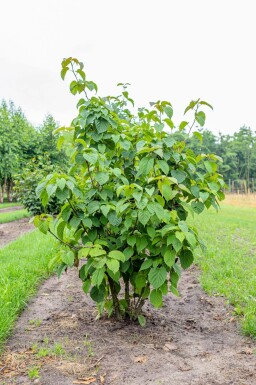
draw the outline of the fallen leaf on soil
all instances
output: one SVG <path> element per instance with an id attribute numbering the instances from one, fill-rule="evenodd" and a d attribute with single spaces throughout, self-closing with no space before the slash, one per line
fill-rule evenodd
<path id="1" fill-rule="evenodd" d="M 100 376 L 100 380 L 101 384 L 104 384 L 105 380 L 105 378 L 106 374 Z"/>
<path id="2" fill-rule="evenodd" d="M 134 360 L 135 363 L 145 363 L 147 361 L 147 357 L 145 356 L 137 356 L 139 357 L 135 357 Z"/>
<path id="3" fill-rule="evenodd" d="M 168 351 L 174 351 L 178 349 L 178 348 L 175 344 L 169 343 L 167 343 L 163 346 L 167 349 L 163 349 L 165 350 L 168 349 Z"/>
<path id="4" fill-rule="evenodd" d="M 73 380 L 73 384 L 82 384 L 87 385 L 92 383 L 96 381 L 96 378 L 92 377 L 89 377 L 87 378 L 74 381 Z"/>

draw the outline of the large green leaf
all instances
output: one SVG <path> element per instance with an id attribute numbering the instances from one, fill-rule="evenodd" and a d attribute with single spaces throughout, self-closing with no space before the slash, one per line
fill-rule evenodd
<path id="1" fill-rule="evenodd" d="M 105 268 L 103 267 L 99 269 L 96 269 L 92 275 L 91 280 L 92 284 L 99 287 L 101 284 L 104 278 L 105 270 Z"/>
<path id="2" fill-rule="evenodd" d="M 167 249 L 167 250 L 164 255 L 164 260 L 166 264 L 168 267 L 172 267 L 174 265 L 176 257 L 176 253 L 175 250 L 171 249 Z"/>
<path id="3" fill-rule="evenodd" d="M 161 290 L 157 289 L 155 289 L 151 291 L 150 296 L 150 301 L 152 305 L 156 308 L 158 308 L 162 307 L 162 294 Z"/>
<path id="4" fill-rule="evenodd" d="M 109 175 L 105 172 L 97 172 L 95 175 L 95 180 L 101 185 L 106 184 L 104 183 L 108 182 L 109 178 Z"/>
<path id="5" fill-rule="evenodd" d="M 139 221 L 143 224 L 144 227 L 147 224 L 150 219 L 151 215 L 150 214 L 147 210 L 142 210 L 144 211 L 139 211 L 138 217 Z"/>
<path id="6" fill-rule="evenodd" d="M 125 262 L 126 258 L 124 254 L 125 253 L 120 252 L 122 251 L 115 250 L 113 250 L 109 252 L 108 256 L 113 259 L 115 259 L 120 261 Z"/>
<path id="7" fill-rule="evenodd" d="M 90 295 L 93 300 L 98 303 L 102 302 L 104 300 L 105 294 L 105 287 L 102 285 L 99 286 L 101 287 L 93 286 L 90 292 Z"/>
<path id="8" fill-rule="evenodd" d="M 147 244 L 148 246 L 148 241 L 146 237 L 140 237 L 136 239 L 136 245 L 138 253 L 139 253 L 146 248 Z"/>
<path id="9" fill-rule="evenodd" d="M 120 264 L 119 260 L 115 259 L 108 258 L 110 259 L 107 259 L 106 263 L 110 271 L 111 270 L 115 275 L 119 270 Z"/>
<path id="10" fill-rule="evenodd" d="M 154 159 L 152 158 L 145 157 L 143 158 L 142 158 L 139 164 L 138 171 L 138 175 L 149 175 L 150 171 L 153 169 L 154 163 Z"/>
<path id="11" fill-rule="evenodd" d="M 182 250 L 179 256 L 181 265 L 183 269 L 186 269 L 190 267 L 193 262 L 194 258 L 192 252 L 189 250 Z"/>
<path id="12" fill-rule="evenodd" d="M 167 272 L 165 268 L 163 266 L 161 267 L 151 268 L 148 275 L 149 281 L 154 288 L 156 289 L 163 285 L 163 284 L 165 281 L 167 276 Z"/>

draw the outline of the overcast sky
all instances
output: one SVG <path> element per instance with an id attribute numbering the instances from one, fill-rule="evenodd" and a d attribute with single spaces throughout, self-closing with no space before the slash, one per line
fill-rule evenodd
<path id="1" fill-rule="evenodd" d="M 255 20 L 256 8 L 256 0 L 122 0 L 0 0 L 1 21 L 0 26 L 0 99 L 11 99 L 23 109 L 28 119 L 35 124 L 40 124 L 47 113 L 51 113 L 62 125 L 68 125 L 76 113 L 75 107 L 76 99 L 69 93 L 68 84 L 62 81 L 59 74 L 61 60 L 65 57 L 73 56 L 84 62 L 87 76 L 99 85 L 99 95 L 116 94 L 118 82 L 131 82 L 130 93 L 139 106 L 160 99 L 172 102 L 175 111 L 174 120 L 177 124 L 182 118 L 182 112 L 191 99 L 200 98 L 214 105 L 214 111 L 207 114 L 206 127 L 217 133 L 232 133 L 244 124 L 256 131 L 256 57 L 255 48 L 256 26 Z"/>

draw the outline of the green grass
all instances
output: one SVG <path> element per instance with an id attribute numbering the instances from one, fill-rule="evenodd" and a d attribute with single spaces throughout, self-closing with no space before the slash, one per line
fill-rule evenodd
<path id="1" fill-rule="evenodd" d="M 52 237 L 43 235 L 36 230 L 31 233 L 27 234 L 4 248 L 0 250 L 0 349 L 12 329 L 14 322 L 21 311 L 26 305 L 29 298 L 36 292 L 39 282 L 49 276 L 48 263 L 52 256 L 52 250 L 55 242 Z"/>
<path id="2" fill-rule="evenodd" d="M 18 202 L 14 202 L 10 203 L 9 202 L 7 203 L 0 203 L 0 209 L 6 208 L 10 207 L 19 206 L 22 204 Z"/>
<path id="3" fill-rule="evenodd" d="M 11 222 L 15 220 L 21 219 L 27 217 L 31 216 L 30 215 L 26 209 L 21 209 L 23 210 L 18 210 L 9 212 L 1 213 L 0 211 L 0 224 L 3 223 Z"/>
<path id="4" fill-rule="evenodd" d="M 197 261 L 202 270 L 201 283 L 206 292 L 212 294 L 225 296 L 234 307 L 235 314 L 241 316 L 242 322 L 242 329 L 245 334 L 256 337 L 256 238 L 255 234 L 256 226 L 256 208 L 246 208 L 227 206 L 223 206 L 221 210 L 217 213 L 211 210 L 200 215 L 194 220 L 199 229 L 201 237 L 207 247 L 205 255 L 200 251 Z"/>

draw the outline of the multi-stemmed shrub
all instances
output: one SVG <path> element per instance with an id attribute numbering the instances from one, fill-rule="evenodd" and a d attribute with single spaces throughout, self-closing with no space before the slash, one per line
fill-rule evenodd
<path id="1" fill-rule="evenodd" d="M 151 102 L 151 109 L 140 108 L 135 112 L 133 101 L 129 95 L 125 84 L 120 96 L 94 97 L 97 87 L 94 82 L 87 80 L 82 63 L 73 58 L 63 59 L 61 75 L 63 79 L 69 71 L 75 76 L 69 87 L 72 94 L 84 94 L 77 104 L 78 115 L 72 122 L 71 127 L 63 127 L 57 130 L 72 139 L 73 152 L 70 159 L 72 166 L 67 174 L 52 173 L 36 188 L 44 206 L 55 196 L 61 201 L 62 207 L 57 219 L 45 214 L 34 218 L 35 225 L 44 233 L 50 232 L 57 238 L 62 246 L 55 259 L 60 261 L 59 275 L 68 268 L 74 266 L 79 267 L 79 276 L 83 283 L 83 288 L 98 305 L 100 315 L 104 310 L 119 319 L 124 316 L 136 319 L 143 325 L 145 321 L 141 311 L 145 301 L 149 299 L 152 305 L 158 308 L 162 306 L 163 297 L 169 292 L 178 295 L 177 285 L 181 272 L 181 268 L 186 269 L 193 263 L 195 249 L 201 245 L 196 228 L 190 225 L 188 216 L 201 213 L 204 209 L 213 206 L 218 209 L 218 203 L 224 196 L 221 190 L 224 184 L 222 177 L 217 171 L 219 158 L 213 154 L 201 154 L 196 156 L 192 150 L 187 148 L 186 141 L 189 135 L 194 135 L 201 141 L 201 134 L 192 130 L 196 125 L 203 126 L 205 122 L 205 114 L 203 108 L 212 106 L 199 99 L 191 102 L 184 112 L 192 115 L 192 124 L 183 120 L 177 127 L 173 121 L 173 107 L 168 101 Z M 181 140 L 177 140 L 174 133 L 178 131 L 183 134 Z"/>

